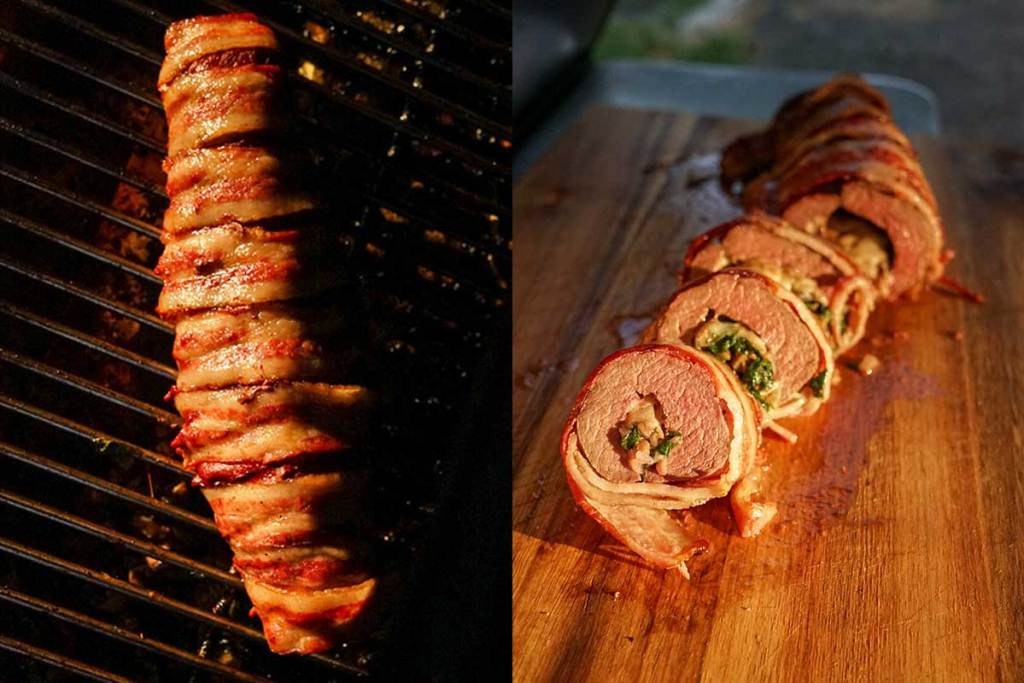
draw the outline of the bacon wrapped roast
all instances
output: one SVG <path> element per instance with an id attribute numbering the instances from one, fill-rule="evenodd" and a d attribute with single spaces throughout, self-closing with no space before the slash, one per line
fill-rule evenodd
<path id="1" fill-rule="evenodd" d="M 722 183 L 730 189 L 742 184 L 742 199 L 746 209 L 762 209 L 781 216 L 798 229 L 827 238 L 847 254 L 886 298 L 914 297 L 925 284 L 940 279 L 947 256 L 943 250 L 944 235 L 936 201 L 910 143 L 893 122 L 889 106 L 881 94 L 857 76 L 841 76 L 812 91 L 796 96 L 783 106 L 766 132 L 735 141 L 722 156 Z"/>
<path id="2" fill-rule="evenodd" d="M 709 355 L 695 349 L 665 345 L 643 345 L 616 352 L 601 362 L 585 383 L 574 404 L 563 431 L 561 453 L 569 484 L 578 505 L 624 544 L 654 566 L 677 569 L 688 575 L 685 562 L 708 547 L 707 541 L 696 537 L 670 511 L 690 508 L 726 494 L 751 468 L 759 442 L 758 410 L 734 374 Z M 746 533 L 755 533 L 775 512 L 748 499 L 736 501 L 742 507 Z"/>
<path id="3" fill-rule="evenodd" d="M 853 262 L 829 242 L 795 229 L 784 221 L 761 212 L 754 212 L 712 229 L 692 242 L 684 260 L 683 283 L 733 265 L 757 271 L 783 285 L 807 305 L 829 338 L 836 357 L 855 345 L 863 336 L 867 320 L 875 302 L 875 290 Z"/>
<path id="4" fill-rule="evenodd" d="M 757 272 L 742 268 L 728 267 L 684 285 L 642 335 L 642 342 L 692 346 L 714 356 L 729 366 L 772 421 L 789 415 L 813 413 L 829 396 L 834 368 L 832 350 L 816 317 L 800 299 L 781 284 Z"/>
<path id="5" fill-rule="evenodd" d="M 167 54 L 158 82 L 168 120 L 167 191 L 171 201 L 163 222 L 165 250 L 155 271 L 165 280 L 158 313 L 177 324 L 174 354 L 179 370 L 174 400 L 185 424 L 173 443 L 213 508 L 216 524 L 234 551 L 234 564 L 261 619 L 270 648 L 276 652 L 310 653 L 329 649 L 351 621 L 363 613 L 377 586 L 367 549 L 359 540 L 367 476 L 348 453 L 365 424 L 371 394 L 365 387 L 345 382 L 353 362 L 342 343 L 343 315 L 316 297 L 338 284 L 337 267 L 330 261 L 332 242 L 315 220 L 315 202 L 295 184 L 288 160 L 273 143 L 282 133 L 275 35 L 249 14 L 193 18 L 173 24 L 164 37 Z"/>

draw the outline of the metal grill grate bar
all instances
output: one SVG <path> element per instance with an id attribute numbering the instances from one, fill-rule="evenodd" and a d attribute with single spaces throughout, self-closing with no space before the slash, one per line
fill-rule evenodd
<path id="1" fill-rule="evenodd" d="M 230 676 L 238 680 L 261 683 L 271 680 L 263 677 L 258 677 L 220 663 L 214 660 L 198 657 L 190 652 L 153 640 L 119 627 L 111 625 L 83 614 L 4 587 L 0 587 L 0 600 L 37 612 L 54 617 L 62 621 L 119 641 L 137 648 L 175 660 L 183 660 L 205 670 Z"/>
<path id="2" fill-rule="evenodd" d="M 36 101 L 64 112 L 118 135 L 132 142 L 156 152 L 162 156 L 166 150 L 164 142 L 141 134 L 127 127 L 99 115 L 81 106 L 63 99 L 51 92 L 43 90 L 32 84 L 16 78 L 0 70 L 0 85 L 25 95 Z"/>
<path id="3" fill-rule="evenodd" d="M 173 381 L 177 375 L 174 369 L 169 366 L 82 332 L 24 310 L 0 300 L 0 313 L 16 319 L 22 322 L 79 344 L 89 349 L 127 363 L 138 368 Z"/>
<path id="4" fill-rule="evenodd" d="M 476 34 L 461 25 L 442 20 L 437 16 L 410 3 L 406 3 L 399 0 L 378 0 L 381 4 L 411 17 L 437 31 L 449 33 L 468 42 L 474 42 L 479 45 L 495 51 L 510 52 L 512 48 L 511 44 L 495 41 L 490 38 Z M 497 84 L 498 87 L 504 87 Z"/>
<path id="5" fill-rule="evenodd" d="M 241 590 L 243 586 L 239 578 L 215 567 L 192 559 L 149 542 L 138 539 L 44 504 L 32 500 L 0 488 L 0 501 L 6 504 L 39 517 L 60 523 L 64 526 L 77 530 L 104 541 L 115 544 L 143 555 L 153 557 L 186 570 L 196 572 L 230 587 Z"/>
<path id="6" fill-rule="evenodd" d="M 151 269 L 107 251 L 96 247 L 89 243 L 75 238 L 0 207 L 0 219 L 8 222 L 20 229 L 45 239 L 51 242 L 57 243 L 100 262 L 131 274 L 154 284 L 162 285 L 162 281 Z"/>
<path id="7" fill-rule="evenodd" d="M 119 676 L 68 657 L 56 654 L 50 651 L 27 644 L 0 634 L 0 649 L 28 656 L 63 670 L 71 671 L 83 677 L 104 683 L 133 683 L 130 679 Z"/>
<path id="8" fill-rule="evenodd" d="M 158 499 L 149 497 L 78 470 L 60 464 L 48 459 L 0 441 L 0 454 L 36 468 L 107 494 L 127 502 L 133 503 L 149 510 L 169 516 L 207 532 L 218 533 L 216 526 L 207 518 L 163 502 Z"/>
<path id="9" fill-rule="evenodd" d="M 0 174 L 14 180 L 83 209 L 99 215 L 104 218 L 136 232 L 155 239 L 159 239 L 161 232 L 156 226 L 105 206 L 96 201 L 85 198 L 70 190 L 52 184 L 33 174 L 15 168 L 5 163 L 0 162 Z"/>
<path id="10" fill-rule="evenodd" d="M 29 547 L 8 539 L 0 537 L 0 550 L 64 574 L 100 587 L 110 589 L 149 604 L 159 606 L 202 622 L 207 625 L 237 634 L 261 644 L 264 640 L 263 633 L 242 624 L 165 596 L 150 590 L 141 588 L 103 572 L 99 572 Z"/>
<path id="11" fill-rule="evenodd" d="M 160 56 L 153 52 L 122 36 L 118 36 L 102 29 L 95 25 L 67 12 L 39 0 L 17 0 L 20 4 L 31 7 L 37 11 L 61 22 L 79 32 L 93 37 L 118 48 L 118 49 L 158 67 L 162 61 Z"/>
<path id="12" fill-rule="evenodd" d="M 59 429 L 69 435 L 85 440 L 102 451 L 115 446 L 119 454 L 126 454 L 140 461 L 160 467 L 165 470 L 180 475 L 190 477 L 190 473 L 185 470 L 177 460 L 113 437 L 58 415 L 0 393 L 0 406 L 23 416 Z"/>
<path id="13" fill-rule="evenodd" d="M 98 171 L 159 198 L 167 199 L 166 192 L 158 186 L 139 176 L 119 170 L 66 143 L 60 143 L 44 135 L 10 120 L 0 116 L 0 129 L 36 144 Z"/>
<path id="14" fill-rule="evenodd" d="M 180 426 L 181 422 L 179 417 L 167 411 L 149 404 L 117 391 L 105 387 L 70 373 L 23 356 L 0 346 L 0 360 L 82 392 L 149 418 L 170 427 Z"/>
<path id="15" fill-rule="evenodd" d="M 71 284 L 0 257 L 0 266 L 16 273 L 95 304 L 159 331 L 173 334 L 173 327 L 156 317 Z"/>
<path id="16" fill-rule="evenodd" d="M 160 100 L 153 95 L 141 92 L 137 89 L 120 81 L 113 79 L 82 63 L 32 40 L 26 39 L 4 28 L 0 28 L 0 40 L 7 41 L 22 50 L 49 63 L 72 72 L 95 83 L 102 85 L 141 103 L 158 109 L 162 106 Z"/>

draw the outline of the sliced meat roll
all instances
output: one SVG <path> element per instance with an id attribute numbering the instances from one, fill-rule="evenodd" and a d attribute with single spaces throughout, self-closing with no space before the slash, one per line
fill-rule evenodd
<path id="1" fill-rule="evenodd" d="M 862 276 L 854 263 L 829 242 L 795 229 L 784 221 L 760 212 L 756 212 L 712 229 L 692 242 L 685 259 L 683 282 L 732 266 L 738 266 L 761 273 L 782 284 L 806 304 L 830 340 L 835 356 L 840 355 L 853 346 L 863 337 L 867 320 L 874 305 L 875 291 L 869 280 Z"/>
<path id="2" fill-rule="evenodd" d="M 722 155 L 722 182 L 728 187 L 743 182 L 743 203 L 749 209 L 761 209 L 783 216 L 792 226 L 835 242 L 887 298 L 914 297 L 925 284 L 941 277 L 946 258 L 943 251 L 944 235 L 936 201 L 911 145 L 895 125 L 884 97 L 858 77 L 844 76 L 797 97 L 780 110 L 769 129 L 759 137 L 739 140 Z"/>
<path id="3" fill-rule="evenodd" d="M 757 409 L 733 374 L 712 357 L 696 349 L 664 345 L 644 345 L 619 351 L 602 361 L 586 381 L 573 406 L 562 435 L 561 451 L 568 482 L 578 505 L 630 549 L 655 566 L 678 569 L 688 575 L 685 562 L 708 547 L 707 541 L 694 537 L 670 511 L 694 507 L 714 498 L 724 496 L 750 470 L 759 442 Z"/>
<path id="4" fill-rule="evenodd" d="M 819 322 L 803 302 L 781 284 L 755 271 L 730 266 L 687 284 L 676 294 L 641 337 L 644 342 L 693 346 L 713 355 L 730 367 L 750 394 L 761 406 L 772 420 L 790 415 L 812 413 L 830 394 L 833 372 L 833 353 Z"/>

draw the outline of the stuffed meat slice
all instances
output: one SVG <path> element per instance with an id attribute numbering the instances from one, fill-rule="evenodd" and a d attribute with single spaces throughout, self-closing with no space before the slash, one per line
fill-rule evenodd
<path id="1" fill-rule="evenodd" d="M 673 513 L 725 495 L 751 469 L 759 442 L 757 409 L 734 375 L 711 356 L 695 349 L 665 345 L 644 345 L 619 351 L 602 361 L 586 381 L 575 402 L 564 429 L 561 445 L 563 463 L 576 503 L 626 546 L 653 565 L 687 572 L 685 561 L 708 548 L 708 541 L 694 536 Z M 772 516 L 772 510 L 761 508 L 758 528 Z"/>
<path id="2" fill-rule="evenodd" d="M 780 219 L 760 212 L 755 212 L 715 228 L 695 239 L 688 250 L 684 265 L 683 282 L 732 266 L 738 266 L 764 274 L 784 286 L 806 304 L 826 333 L 837 357 L 853 346 L 863 337 L 867 320 L 874 304 L 876 290 L 851 260 L 830 243 L 792 227 Z"/>
<path id="3" fill-rule="evenodd" d="M 728 267 L 687 284 L 673 298 L 643 334 L 643 342 L 693 346 L 714 356 L 731 368 L 747 391 L 766 412 L 769 420 L 796 414 L 811 414 L 830 394 L 833 371 L 833 353 L 819 322 L 805 304 L 784 286 L 760 273 L 748 269 Z"/>
<path id="4" fill-rule="evenodd" d="M 896 128 L 884 97 L 861 79 L 846 75 L 793 99 L 777 114 L 770 129 L 758 137 L 740 139 L 723 154 L 722 181 L 729 188 L 740 182 L 746 209 L 762 209 L 785 218 L 793 226 L 835 243 L 888 300 L 914 296 L 928 283 L 940 278 L 947 256 L 943 250 L 944 235 L 935 197 L 908 139 Z"/>

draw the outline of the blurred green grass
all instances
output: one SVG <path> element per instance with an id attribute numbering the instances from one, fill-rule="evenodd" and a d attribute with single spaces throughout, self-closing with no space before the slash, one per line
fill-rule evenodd
<path id="1" fill-rule="evenodd" d="M 721 29 L 693 41 L 684 41 L 677 27 L 679 21 L 684 15 L 705 4 L 708 0 L 628 0 L 619 5 L 609 19 L 594 48 L 594 54 L 597 59 L 618 58 L 645 58 L 668 59 L 726 64 L 741 64 L 749 61 L 752 49 L 750 42 L 744 32 L 737 28 Z"/>

